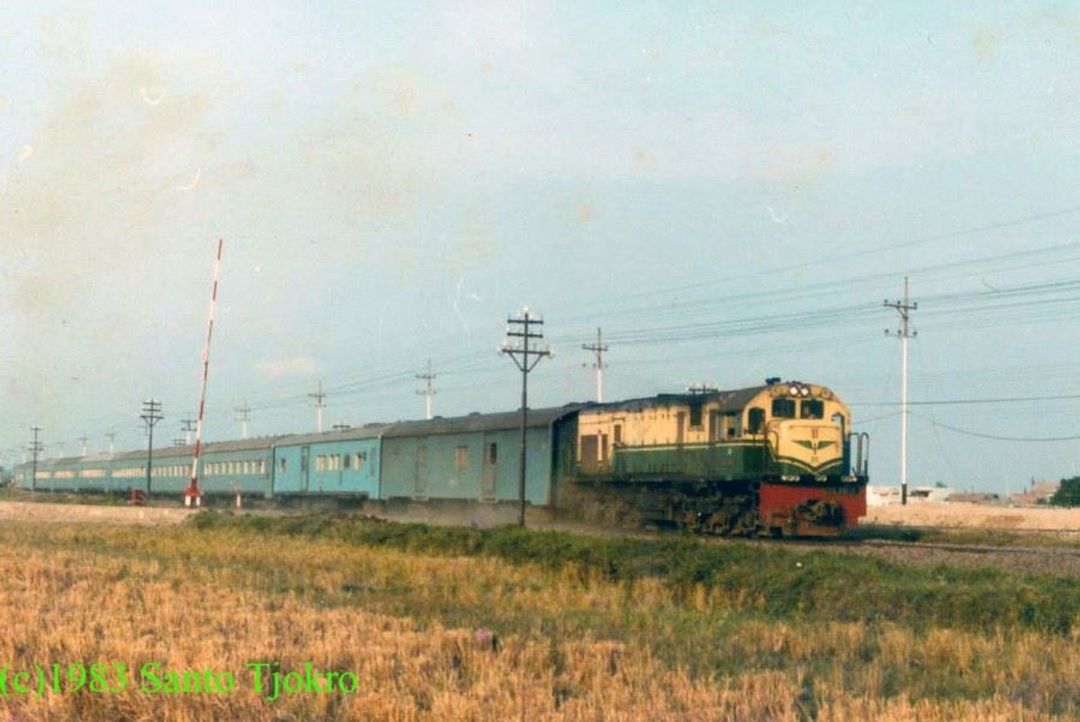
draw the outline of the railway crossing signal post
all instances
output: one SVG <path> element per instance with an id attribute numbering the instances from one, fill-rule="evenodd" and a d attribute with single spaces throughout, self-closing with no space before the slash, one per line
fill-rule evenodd
<path id="1" fill-rule="evenodd" d="M 533 327 L 542 327 L 543 320 L 532 316 L 527 306 L 520 316 L 508 318 L 507 338 L 499 348 L 501 354 L 510 356 L 522 374 L 521 427 L 519 477 L 519 511 L 518 526 L 525 527 L 526 481 L 526 439 L 528 406 L 527 405 L 527 376 L 543 357 L 553 357 L 549 349 L 530 348 L 530 341 L 535 339 L 538 343 L 543 337 L 542 331 L 533 330 Z"/>
<path id="2" fill-rule="evenodd" d="M 198 412 L 195 425 L 195 444 L 188 486 L 184 494 L 184 501 L 185 507 L 200 506 L 202 494 L 198 479 L 203 425 L 205 414 L 205 404 L 208 381 L 208 373 L 211 343 L 213 334 L 215 310 L 223 245 L 223 239 L 219 238 L 214 266 L 209 308 L 206 340 L 201 357 L 201 377 Z"/>
<path id="3" fill-rule="evenodd" d="M 885 301 L 884 306 L 896 309 L 901 318 L 901 328 L 893 332 L 886 330 L 885 334 L 897 336 L 901 339 L 902 353 L 901 407 L 901 499 L 902 505 L 906 505 L 908 488 L 907 477 L 907 443 L 909 414 L 908 403 L 908 339 L 917 335 L 916 331 L 912 330 L 910 326 L 910 313 L 918 308 L 917 302 L 913 302 L 909 300 L 908 278 L 904 277 L 904 299 L 893 302 Z"/>
<path id="4" fill-rule="evenodd" d="M 164 418 L 161 412 L 161 403 L 155 399 L 150 399 L 143 402 L 143 409 L 140 417 L 146 425 L 148 430 L 148 456 L 146 476 L 146 493 L 148 497 L 151 492 L 152 458 L 153 444 L 153 429 L 156 424 Z"/>

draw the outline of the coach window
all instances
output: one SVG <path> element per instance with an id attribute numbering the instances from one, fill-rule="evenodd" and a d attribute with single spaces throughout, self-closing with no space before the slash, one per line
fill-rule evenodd
<path id="1" fill-rule="evenodd" d="M 772 416 L 776 418 L 795 418 L 795 408 L 796 404 L 795 400 L 786 398 L 778 398 L 773 400 L 772 405 Z"/>
<path id="2" fill-rule="evenodd" d="M 765 411 L 761 408 L 754 407 L 749 410 L 747 428 L 749 434 L 759 434 L 763 432 L 765 419 Z"/>
<path id="3" fill-rule="evenodd" d="M 343 455 L 344 461 L 344 469 L 351 469 L 351 455 L 347 454 Z"/>
<path id="4" fill-rule="evenodd" d="M 623 442 L 622 437 L 622 424 L 615 424 L 613 428 L 613 442 L 614 446 L 621 446 Z"/>
<path id="5" fill-rule="evenodd" d="M 800 406 L 800 418 L 807 419 L 824 419 L 824 403 L 820 400 L 802 400 Z"/>

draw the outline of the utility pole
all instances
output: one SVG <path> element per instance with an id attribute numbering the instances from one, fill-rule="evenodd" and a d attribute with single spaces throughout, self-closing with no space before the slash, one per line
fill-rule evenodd
<path id="1" fill-rule="evenodd" d="M 185 445 L 187 443 L 183 437 L 173 437 L 172 443 L 174 447 L 180 447 Z"/>
<path id="2" fill-rule="evenodd" d="M 427 365 L 427 373 L 416 374 L 415 379 L 425 382 L 425 388 L 416 391 L 416 395 L 422 395 L 426 397 L 426 419 L 430 420 L 433 418 L 432 413 L 432 400 L 435 393 L 433 382 L 437 375 L 432 373 L 431 361 L 429 357 Z"/>
<path id="3" fill-rule="evenodd" d="M 181 420 L 182 427 L 181 430 L 185 435 L 184 440 L 186 445 L 191 445 L 191 433 L 195 431 L 196 427 L 196 420 L 192 418 L 190 414 L 187 417 Z"/>
<path id="4" fill-rule="evenodd" d="M 907 467 L 907 442 L 909 417 L 908 398 L 908 339 L 918 334 L 911 327 L 910 313 L 918 308 L 917 302 L 911 301 L 909 297 L 908 277 L 904 276 L 904 292 L 903 299 L 893 302 L 885 301 L 884 306 L 896 309 L 901 318 L 901 328 L 893 332 L 886 330 L 885 334 L 899 337 L 901 341 L 902 353 L 901 406 L 901 495 L 902 505 L 906 505 L 908 488 Z"/>
<path id="5" fill-rule="evenodd" d="M 78 439 L 81 443 L 82 456 L 84 457 L 87 456 L 87 446 L 88 438 L 85 434 Z"/>
<path id="6" fill-rule="evenodd" d="M 241 422 L 242 439 L 247 439 L 248 435 L 248 423 L 250 419 L 250 408 L 245 400 L 243 405 L 239 407 L 235 407 L 234 411 L 237 415 L 237 420 Z"/>
<path id="7" fill-rule="evenodd" d="M 150 399 L 143 402 L 143 408 L 140 417 L 144 422 L 148 431 L 148 456 L 146 476 L 146 491 L 148 498 L 151 492 L 152 457 L 153 447 L 153 429 L 156 424 L 164 418 L 161 412 L 161 403 L 155 399 Z"/>
<path id="8" fill-rule="evenodd" d="M 36 490 L 37 469 L 38 459 L 44 447 L 38 436 L 43 429 L 34 425 L 31 429 L 33 435 L 33 439 L 29 447 L 32 457 L 32 473 L 31 486 L 32 490 Z"/>
<path id="9" fill-rule="evenodd" d="M 315 400 L 315 404 L 317 420 L 317 431 L 321 433 L 322 431 L 322 410 L 325 406 L 325 401 L 326 395 L 322 390 L 322 383 L 318 381 L 317 392 L 307 395 Z"/>
<path id="10" fill-rule="evenodd" d="M 507 338 L 499 348 L 501 354 L 510 356 L 522 374 L 521 428 L 519 492 L 519 513 L 518 526 L 525 527 L 526 453 L 526 436 L 528 408 L 527 403 L 527 381 L 528 375 L 543 357 L 552 357 L 552 353 L 546 347 L 542 349 L 530 348 L 530 339 L 540 341 L 543 337 L 543 333 L 533 331 L 531 327 L 544 325 L 542 319 L 533 317 L 526 306 L 520 316 L 507 318 Z M 509 339 L 521 339 L 513 341 Z"/>
<path id="11" fill-rule="evenodd" d="M 114 444 L 116 435 L 115 431 L 104 434 L 109 440 L 109 453 L 111 457 L 114 453 Z"/>
<path id="12" fill-rule="evenodd" d="M 597 402 L 602 403 L 603 399 L 603 371 L 605 367 L 602 360 L 603 353 L 608 350 L 608 346 L 602 343 L 601 329 L 597 327 L 597 339 L 595 344 L 582 344 L 582 349 L 596 353 L 596 362 L 592 365 L 596 369 L 597 381 Z"/>

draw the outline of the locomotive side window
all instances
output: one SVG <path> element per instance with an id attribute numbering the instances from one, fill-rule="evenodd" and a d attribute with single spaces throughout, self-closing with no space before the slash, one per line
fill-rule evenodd
<path id="1" fill-rule="evenodd" d="M 749 410 L 748 415 L 748 433 L 753 434 L 759 434 L 763 432 L 765 420 L 765 413 L 764 409 L 754 407 Z"/>
<path id="2" fill-rule="evenodd" d="M 773 400 L 772 405 L 772 416 L 778 418 L 795 418 L 795 408 L 796 404 L 795 400 L 786 398 L 778 398 Z"/>
<path id="3" fill-rule="evenodd" d="M 740 418 L 737 412 L 724 412 L 724 436 L 727 438 L 734 438 L 740 435 L 739 428 L 739 422 Z"/>
<path id="4" fill-rule="evenodd" d="M 701 428 L 702 424 L 702 412 L 703 400 L 695 400 L 690 402 L 689 407 L 689 424 L 691 428 Z"/>
<path id="5" fill-rule="evenodd" d="M 824 419 L 824 403 L 820 400 L 802 400 L 800 406 L 800 418 L 807 419 Z"/>

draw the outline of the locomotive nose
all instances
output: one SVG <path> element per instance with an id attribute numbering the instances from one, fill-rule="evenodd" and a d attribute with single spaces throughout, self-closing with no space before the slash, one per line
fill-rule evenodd
<path id="1" fill-rule="evenodd" d="M 821 475 L 833 471 L 832 467 L 840 463 L 842 455 L 841 431 L 838 425 L 823 421 L 813 421 L 793 420 L 786 423 L 781 431 L 779 455 L 782 460 L 787 460 L 793 468 L 793 473 Z"/>

